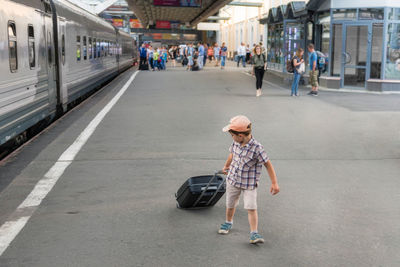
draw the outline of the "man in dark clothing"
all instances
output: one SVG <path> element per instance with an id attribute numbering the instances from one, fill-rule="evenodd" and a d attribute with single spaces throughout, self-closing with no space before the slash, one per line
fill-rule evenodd
<path id="1" fill-rule="evenodd" d="M 139 68 L 145 64 L 147 63 L 147 50 L 144 43 L 143 43 L 140 49 L 139 48 L 140 56 L 140 61 Z"/>

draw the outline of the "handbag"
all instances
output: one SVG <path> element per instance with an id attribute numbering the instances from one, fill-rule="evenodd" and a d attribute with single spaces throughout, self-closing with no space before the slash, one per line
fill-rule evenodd
<path id="1" fill-rule="evenodd" d="M 304 61 L 302 64 L 301 62 L 298 72 L 301 74 L 305 73 L 305 66 Z"/>

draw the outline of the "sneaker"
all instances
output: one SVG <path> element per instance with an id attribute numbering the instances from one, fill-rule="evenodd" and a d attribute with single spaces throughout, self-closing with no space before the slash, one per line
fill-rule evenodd
<path id="1" fill-rule="evenodd" d="M 263 243 L 265 242 L 261 235 L 257 233 L 252 233 L 250 237 L 250 243 L 252 244 Z"/>
<path id="2" fill-rule="evenodd" d="M 318 96 L 318 91 L 314 91 L 312 95 L 314 96 Z"/>
<path id="3" fill-rule="evenodd" d="M 226 223 L 221 224 L 220 229 L 218 231 L 219 234 L 228 234 L 231 228 L 232 228 L 232 224 L 228 223 L 224 222 Z"/>
<path id="4" fill-rule="evenodd" d="M 297 97 L 301 96 L 299 94 L 295 94 L 296 98 Z"/>
<path id="5" fill-rule="evenodd" d="M 313 95 L 314 94 L 313 91 L 311 91 L 306 95 Z"/>

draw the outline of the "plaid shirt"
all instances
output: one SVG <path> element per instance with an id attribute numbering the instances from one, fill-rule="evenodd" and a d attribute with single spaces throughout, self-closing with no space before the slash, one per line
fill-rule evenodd
<path id="1" fill-rule="evenodd" d="M 227 177 L 227 181 L 232 185 L 239 188 L 252 190 L 256 188 L 261 174 L 263 164 L 267 162 L 269 159 L 265 151 L 263 146 L 257 141 L 253 138 L 244 146 L 241 148 L 241 144 L 234 141 L 229 149 L 229 150 L 233 155 L 232 160 L 229 171 Z"/>

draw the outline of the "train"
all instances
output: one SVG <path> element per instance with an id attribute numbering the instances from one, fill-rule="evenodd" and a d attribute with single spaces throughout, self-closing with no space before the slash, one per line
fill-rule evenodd
<path id="1" fill-rule="evenodd" d="M 0 149 L 6 146 L 19 144 L 25 142 L 28 132 L 40 125 L 45 125 L 51 122 L 100 86 L 132 66 L 137 57 L 137 47 L 136 42 L 129 34 L 119 30 L 106 21 L 96 15 L 92 14 L 65 0 L 0 0 Z"/>

